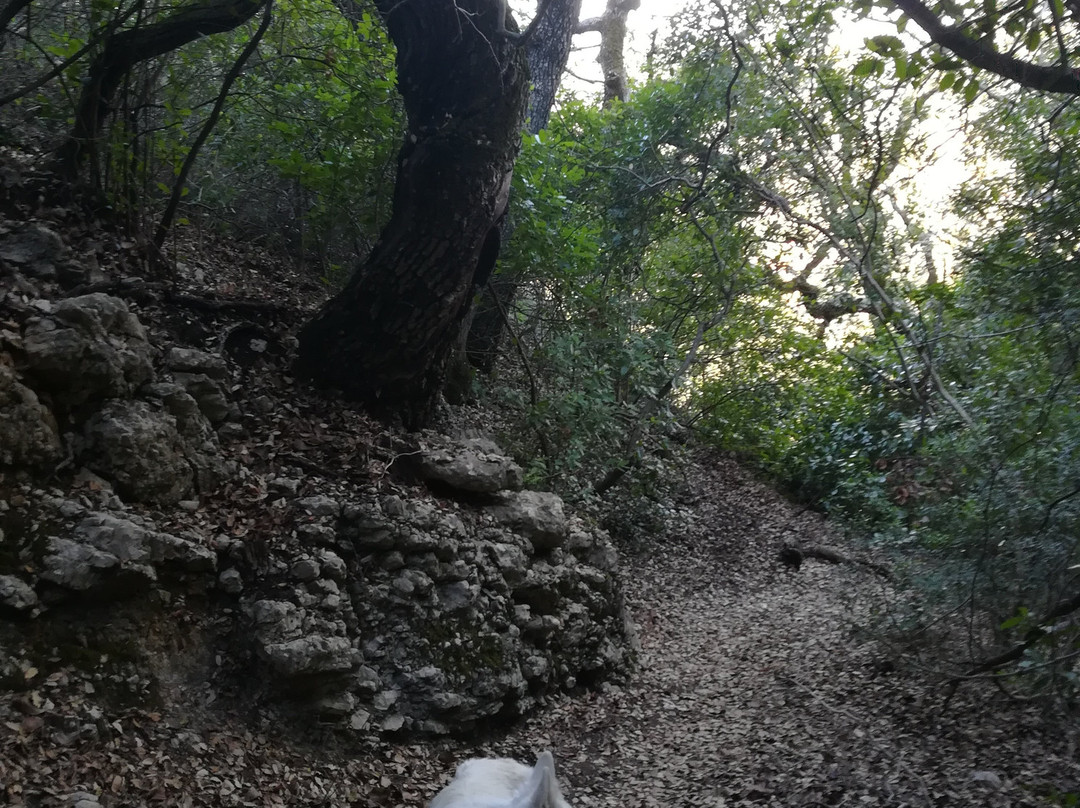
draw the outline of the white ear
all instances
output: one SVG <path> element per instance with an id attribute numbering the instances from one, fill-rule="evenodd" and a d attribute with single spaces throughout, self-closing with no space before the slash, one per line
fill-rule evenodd
<path id="1" fill-rule="evenodd" d="M 517 790 L 506 808 L 556 808 L 554 797 L 556 790 L 556 782 L 553 757 L 550 751 L 545 751 L 538 758 L 527 781 Z"/>

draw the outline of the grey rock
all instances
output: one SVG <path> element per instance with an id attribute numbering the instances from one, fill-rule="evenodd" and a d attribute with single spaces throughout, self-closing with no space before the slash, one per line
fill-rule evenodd
<path id="1" fill-rule="evenodd" d="M 372 668 L 366 665 L 361 665 L 354 678 L 354 686 L 359 692 L 364 693 L 370 696 L 379 691 L 382 685 L 379 674 Z"/>
<path id="2" fill-rule="evenodd" d="M 322 495 L 316 495 L 296 500 L 296 506 L 300 509 L 314 516 L 321 517 L 337 517 L 341 515 L 342 511 L 342 507 L 338 501 L 328 496 Z"/>
<path id="3" fill-rule="evenodd" d="M 329 718 L 346 716 L 354 713 L 357 705 L 357 699 L 353 694 L 346 692 L 322 698 L 315 702 L 314 707 L 318 714 Z"/>
<path id="4" fill-rule="evenodd" d="M 316 555 L 323 576 L 340 583 L 346 579 L 348 571 L 345 561 L 337 554 L 329 550 L 321 550 Z"/>
<path id="5" fill-rule="evenodd" d="M 204 374 L 190 373 L 174 373 L 174 379 L 197 403 L 200 410 L 210 423 L 216 426 L 224 422 L 230 417 L 231 407 L 225 387 L 221 382 L 215 380 Z"/>
<path id="6" fill-rule="evenodd" d="M 219 355 L 203 351 L 178 346 L 169 349 L 165 354 L 164 363 L 167 368 L 174 372 L 204 375 L 218 382 L 228 382 L 230 377 L 226 361 Z"/>
<path id="7" fill-rule="evenodd" d="M 122 496 L 135 501 L 172 504 L 189 497 L 194 489 L 194 471 L 186 456 L 175 417 L 141 401 L 112 400 L 86 422 L 84 432 L 87 444 L 83 459 L 87 467 L 111 480 Z"/>
<path id="8" fill-rule="evenodd" d="M 1001 777 L 996 773 L 992 771 L 975 771 L 971 777 L 972 781 L 979 785 L 984 789 L 990 791 L 1000 790 L 1003 785 Z"/>
<path id="9" fill-rule="evenodd" d="M 355 731 L 360 731 L 364 729 L 368 726 L 370 720 L 371 714 L 364 710 L 358 710 L 350 716 L 349 727 Z"/>
<path id="10" fill-rule="evenodd" d="M 23 340 L 31 386 L 50 393 L 54 402 L 65 409 L 100 400 L 127 397 L 153 376 L 150 347 L 142 326 L 123 301 L 103 294 L 92 294 L 63 300 L 53 306 L 49 316 L 30 319 L 24 329 Z"/>
<path id="11" fill-rule="evenodd" d="M 493 493 L 506 489 L 519 489 L 522 483 L 522 468 L 502 454 L 493 453 L 483 450 L 491 446 L 479 446 L 462 443 L 430 450 L 421 455 L 419 466 L 421 476 L 427 481 L 437 483 L 458 491 L 469 493 Z"/>
<path id="12" fill-rule="evenodd" d="M 359 663 L 360 656 L 346 637 L 330 637 L 315 635 L 284 642 L 265 644 L 261 650 L 272 670 L 279 675 L 289 678 L 318 674 L 346 673 L 354 669 Z"/>
<path id="13" fill-rule="evenodd" d="M 418 570 L 404 569 L 391 583 L 392 588 L 403 597 L 424 597 L 431 593 L 433 586 L 433 581 L 426 575 Z"/>
<path id="14" fill-rule="evenodd" d="M 458 611 L 473 604 L 478 593 L 475 588 L 470 585 L 468 581 L 457 581 L 443 585 L 437 591 L 438 601 L 446 612 Z"/>
<path id="15" fill-rule="evenodd" d="M 294 562 L 290 569 L 290 575 L 295 579 L 304 582 L 313 581 L 319 577 L 320 571 L 320 565 L 313 559 L 304 557 Z"/>
<path id="16" fill-rule="evenodd" d="M 219 588 L 227 594 L 238 595 L 243 592 L 243 580 L 240 572 L 234 568 L 230 568 L 221 572 L 218 578 L 218 582 Z"/>
<path id="17" fill-rule="evenodd" d="M 13 466 L 43 469 L 55 464 L 62 454 L 62 446 L 56 420 L 52 413 L 38 398 L 35 392 L 18 381 L 14 370 L 5 363 L 3 354 L 0 358 L 0 466 Z"/>
<path id="18" fill-rule="evenodd" d="M 295 604 L 285 601 L 264 599 L 255 602 L 250 609 L 251 618 L 254 624 L 257 638 L 264 643 L 298 638 L 302 625 L 303 613 Z"/>
<path id="19" fill-rule="evenodd" d="M 0 575 L 0 607 L 21 614 L 29 613 L 40 606 L 40 601 L 35 591 L 26 583 L 19 578 L 11 575 Z"/>
<path id="20" fill-rule="evenodd" d="M 281 497 L 295 497 L 298 493 L 301 481 L 293 478 L 278 477 L 271 480 L 268 484 L 268 489 L 271 495 Z"/>
<path id="21" fill-rule="evenodd" d="M 20 232 L 6 236 L 0 243 L 0 258 L 9 263 L 18 266 L 39 277 L 55 277 L 55 264 L 66 254 L 67 249 L 61 237 L 54 231 L 38 223 L 32 223 Z"/>
<path id="22" fill-rule="evenodd" d="M 508 584 L 514 585 L 524 581 L 528 573 L 528 559 L 524 551 L 516 545 L 505 543 L 493 543 L 488 545 L 488 550 L 497 567 Z"/>
<path id="23" fill-rule="evenodd" d="M 399 690 L 385 690 L 376 694 L 372 701 L 373 707 L 379 711 L 388 711 L 393 705 L 397 703 L 400 696 Z"/>
<path id="24" fill-rule="evenodd" d="M 523 491 L 502 495 L 498 504 L 489 506 L 487 510 L 497 521 L 518 531 L 529 539 L 537 551 L 546 551 L 562 545 L 567 538 L 568 526 L 561 498 L 554 494 L 534 491 Z"/>
<path id="25" fill-rule="evenodd" d="M 133 522 L 108 513 L 92 513 L 77 524 L 72 534 L 73 538 L 90 546 L 116 556 L 120 561 L 131 561 L 177 572 L 196 573 L 208 573 L 214 571 L 217 560 L 216 555 L 211 549 L 193 541 L 170 534 L 149 529 Z"/>
<path id="26" fill-rule="evenodd" d="M 135 562 L 123 562 L 116 556 L 83 543 L 60 537 L 52 537 L 48 541 L 42 563 L 40 579 L 72 591 L 93 595 L 103 599 L 113 599 L 128 596 L 149 589 L 157 580 L 153 567 Z"/>

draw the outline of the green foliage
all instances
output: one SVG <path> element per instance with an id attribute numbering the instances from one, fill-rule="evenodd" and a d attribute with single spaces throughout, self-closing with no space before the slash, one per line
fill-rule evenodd
<path id="1" fill-rule="evenodd" d="M 368 11 L 349 22 L 329 0 L 288 0 L 278 4 L 274 34 L 267 37 L 257 67 L 246 72 L 238 83 L 235 100 L 215 132 L 213 145 L 192 182 L 199 201 L 218 211 L 231 211 L 232 223 L 244 232 L 260 234 L 301 255 L 313 256 L 324 272 L 371 244 L 389 214 L 396 151 L 403 128 L 403 113 L 396 91 L 392 49 L 377 19 Z M 180 61 L 170 67 L 170 104 L 187 103 L 193 76 Z M 229 44 L 208 39 L 204 45 L 211 53 L 191 55 L 197 66 L 222 57 L 213 53 Z"/>

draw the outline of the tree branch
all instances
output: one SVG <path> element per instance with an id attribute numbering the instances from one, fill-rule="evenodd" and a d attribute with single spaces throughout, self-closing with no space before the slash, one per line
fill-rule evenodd
<path id="1" fill-rule="evenodd" d="M 959 28 L 944 25 L 936 14 L 920 0 L 893 0 L 895 6 L 899 8 L 926 32 L 934 43 L 949 50 L 968 63 L 1025 87 L 1044 92 L 1080 95 L 1080 75 L 1066 68 L 1037 65 L 999 52 L 993 48 L 990 39 L 978 40 L 972 39 Z"/>

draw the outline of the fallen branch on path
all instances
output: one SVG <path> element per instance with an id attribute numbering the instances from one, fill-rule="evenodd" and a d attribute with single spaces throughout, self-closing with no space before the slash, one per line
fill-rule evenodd
<path id="1" fill-rule="evenodd" d="M 866 568 L 886 579 L 890 578 L 890 571 L 884 566 L 865 559 L 853 558 L 834 548 L 818 545 L 808 545 L 802 546 L 786 545 L 779 553 L 779 559 L 785 566 L 798 570 L 805 559 L 812 558 L 834 564 L 849 564 Z"/>

